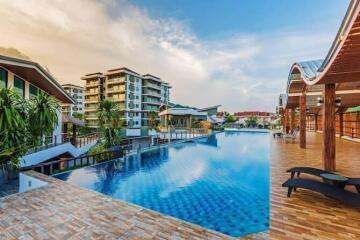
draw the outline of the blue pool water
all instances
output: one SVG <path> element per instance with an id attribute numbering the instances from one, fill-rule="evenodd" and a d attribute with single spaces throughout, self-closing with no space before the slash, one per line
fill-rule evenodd
<path id="1" fill-rule="evenodd" d="M 178 144 L 127 157 L 124 161 L 114 161 L 80 169 L 57 175 L 55 177 L 80 186 L 97 191 L 115 198 L 123 200 L 211 229 L 236 237 L 256 232 L 267 230 L 269 225 L 269 134 L 265 133 L 225 132 L 191 142 Z"/>

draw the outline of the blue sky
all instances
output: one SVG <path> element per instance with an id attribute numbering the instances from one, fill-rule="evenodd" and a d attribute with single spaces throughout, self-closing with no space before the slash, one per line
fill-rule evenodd
<path id="1" fill-rule="evenodd" d="M 211 0 L 158 0 L 154 1 L 144 0 L 133 0 L 132 2 L 146 11 L 152 16 L 156 18 L 174 18 L 188 24 L 198 37 L 208 39 L 214 39 L 232 34 L 247 33 L 265 34 L 286 29 L 293 29 L 297 28 L 306 29 L 317 31 L 324 27 L 333 32 L 337 31 L 337 27 L 347 8 L 348 1 L 340 0 L 303 0 L 299 1 L 285 0 L 227 0 L 223 1 Z"/>
<path id="2" fill-rule="evenodd" d="M 158 76 L 172 85 L 170 97 L 172 102 L 199 107 L 221 104 L 223 110 L 231 112 L 250 110 L 275 111 L 279 94 L 285 91 L 288 73 L 291 66 L 295 61 L 300 61 L 324 58 L 327 53 L 349 4 L 349 0 L 226 0 L 222 1 L 208 0 L 111 0 L 44 1 L 30 0 L 21 3 L 10 0 L 3 0 L 0 6 L 2 36 L 0 40 L 0 46 L 5 48 L 14 47 L 48 68 L 61 83 L 83 84 L 80 77 L 88 73 L 103 71 L 113 68 L 125 66 L 143 74 L 148 73 Z"/>

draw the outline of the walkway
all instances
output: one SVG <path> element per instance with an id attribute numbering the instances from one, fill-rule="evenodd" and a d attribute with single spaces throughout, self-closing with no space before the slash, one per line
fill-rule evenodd
<path id="1" fill-rule="evenodd" d="M 315 239 L 360 239 L 360 209 L 356 209 L 344 206 L 319 194 L 305 190 L 300 189 L 296 192 L 292 194 L 291 198 L 286 198 L 287 189 L 280 186 L 289 176 L 285 169 L 295 166 L 306 166 L 321 167 L 321 145 L 322 135 L 319 133 L 307 133 L 307 149 L 300 149 L 298 144 L 284 143 L 278 140 L 273 140 L 271 145 L 271 222 L 270 239 Z M 336 157 L 337 171 L 342 174 L 348 176 L 360 177 L 360 144 L 336 138 Z"/>

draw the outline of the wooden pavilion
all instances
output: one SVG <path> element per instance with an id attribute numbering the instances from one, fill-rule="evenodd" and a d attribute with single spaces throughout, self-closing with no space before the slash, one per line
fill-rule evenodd
<path id="1" fill-rule="evenodd" d="M 328 53 L 324 60 L 316 60 L 294 63 L 291 68 L 288 79 L 286 96 L 281 95 L 281 99 L 283 107 L 280 112 L 283 120 L 283 126 L 286 131 L 295 127 L 296 122 L 299 123 L 300 135 L 300 148 L 306 148 L 306 130 L 307 120 L 314 119 L 315 123 L 315 131 L 318 130 L 318 119 L 321 118 L 321 129 L 323 133 L 322 150 L 323 167 L 327 170 L 335 171 L 335 147 L 336 128 L 338 128 L 340 137 L 344 135 L 344 119 L 343 115 L 346 110 L 360 105 L 360 0 L 352 0 L 338 32 Z M 299 112 L 298 121 L 296 121 L 296 112 Z M 340 126 L 336 126 L 336 119 L 338 120 Z"/>

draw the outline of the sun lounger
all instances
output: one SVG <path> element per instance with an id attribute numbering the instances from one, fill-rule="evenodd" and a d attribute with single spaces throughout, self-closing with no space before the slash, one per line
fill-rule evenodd
<path id="1" fill-rule="evenodd" d="M 295 129 L 293 131 L 288 134 L 283 134 L 282 137 L 284 142 L 288 141 L 286 140 L 291 140 L 293 143 L 296 139 L 296 138 L 298 131 L 299 130 Z"/>
<path id="2" fill-rule="evenodd" d="M 332 185 L 320 182 L 315 180 L 298 178 L 289 179 L 281 185 L 288 188 L 288 192 L 287 196 L 290 197 L 293 189 L 296 188 L 300 188 L 309 190 L 320 193 L 326 196 L 334 199 L 346 204 L 351 205 L 356 207 L 360 207 L 360 194 L 357 194 L 337 187 Z"/>
<path id="3" fill-rule="evenodd" d="M 321 177 L 321 174 L 336 174 L 336 173 L 329 171 L 324 170 L 316 168 L 308 167 L 295 167 L 288 169 L 287 172 L 291 173 L 291 179 L 293 179 L 296 173 L 298 178 L 302 172 L 303 173 L 315 176 Z M 357 190 L 359 194 L 360 192 L 360 178 L 349 178 L 348 176 L 349 181 L 345 184 L 348 185 L 354 185 Z"/>

